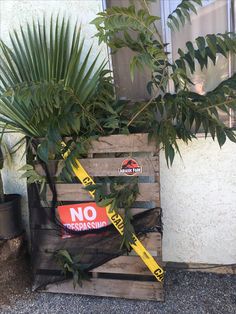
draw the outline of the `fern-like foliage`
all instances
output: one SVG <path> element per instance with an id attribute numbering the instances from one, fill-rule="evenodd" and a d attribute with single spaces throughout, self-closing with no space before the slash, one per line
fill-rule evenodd
<path id="1" fill-rule="evenodd" d="M 233 33 L 226 33 L 222 34 L 218 33 L 219 34 L 209 34 L 204 37 L 202 36 L 196 38 L 195 43 L 188 41 L 186 44 L 186 51 L 181 50 L 183 49 L 178 49 L 178 53 L 180 58 L 176 60 L 172 66 L 173 73 L 171 76 L 175 84 L 176 89 L 178 89 L 182 83 L 182 87 L 192 82 L 188 78 L 188 70 L 190 70 L 191 74 L 194 74 L 196 67 L 196 61 L 200 66 L 201 70 L 208 67 L 209 60 L 211 60 L 215 66 L 216 63 L 217 55 L 221 55 L 228 59 L 229 53 L 236 53 L 236 35 Z"/>
<path id="2" fill-rule="evenodd" d="M 45 189 L 47 180 L 46 181 L 46 177 L 42 176 L 37 173 L 32 165 L 28 164 L 25 165 L 19 169 L 19 171 L 23 171 L 25 172 L 21 175 L 21 179 L 26 178 L 28 184 L 36 183 L 40 185 L 40 189 L 39 193 L 41 194 Z"/>
<path id="3" fill-rule="evenodd" d="M 62 164 L 61 179 L 68 181 L 73 180 L 72 166 L 77 158 L 86 156 L 89 140 L 104 135 L 121 133 L 148 132 L 155 136 L 158 142 L 164 149 L 168 163 L 172 164 L 175 153 L 179 151 L 177 138 L 187 143 L 192 140 L 200 129 L 218 140 L 220 147 L 224 144 L 226 137 L 235 142 L 235 133 L 219 120 L 218 111 L 222 110 L 229 115 L 229 108 L 236 109 L 235 98 L 235 75 L 219 85 L 216 89 L 204 95 L 191 92 L 191 78 L 189 73 L 194 74 L 197 61 L 202 69 L 208 65 L 210 59 L 215 64 L 218 53 L 228 58 L 228 53 L 236 53 L 236 41 L 234 33 L 210 34 L 204 37 L 198 37 L 194 42 L 186 42 L 186 50 L 179 50 L 179 58 L 172 63 L 168 59 L 168 44 L 164 42 L 155 24 L 160 18 L 150 14 L 145 1 L 143 7 L 139 10 L 135 6 L 123 7 L 112 7 L 101 13 L 92 22 L 98 30 L 97 37 L 110 46 L 113 53 L 126 46 L 135 53 L 130 62 L 130 72 L 132 80 L 138 69 L 148 68 L 151 73 L 151 80 L 146 86 L 152 97 L 147 101 L 136 103 L 116 99 L 112 74 L 104 69 L 105 62 L 99 63 L 98 57 L 92 57 L 92 48 L 85 49 L 80 28 L 70 24 L 68 19 L 51 18 L 50 28 L 46 27 L 46 22 L 37 22 L 11 34 L 12 50 L 0 41 L 0 124 L 4 130 L 21 132 L 30 139 L 44 137 L 43 141 L 38 141 L 35 149 L 39 158 L 47 163 L 49 159 L 62 159 L 63 153 L 69 149 L 70 154 Z M 176 21 L 183 23 L 191 11 L 195 13 L 195 6 L 202 4 L 200 0 L 183 0 L 174 13 Z M 166 93 L 169 80 L 174 82 L 175 90 L 173 94 Z"/>
<path id="4" fill-rule="evenodd" d="M 65 276 L 72 275 L 73 279 L 73 282 L 74 290 L 77 284 L 78 284 L 81 288 L 83 284 L 83 280 L 89 280 L 89 276 L 87 272 L 85 271 L 92 265 L 88 264 L 82 264 L 81 261 L 83 254 L 78 254 L 74 256 L 70 254 L 67 250 L 62 249 L 55 252 L 54 255 L 56 261 L 60 267 L 62 271 Z"/>
<path id="5" fill-rule="evenodd" d="M 154 100 L 147 111 L 142 114 L 148 116 L 152 111 L 153 117 L 152 122 L 149 126 L 149 131 L 156 139 L 165 152 L 167 162 L 170 166 L 174 159 L 176 150 L 180 154 L 177 139 L 180 139 L 187 144 L 194 138 L 196 133 L 201 129 L 205 134 L 206 138 L 209 134 L 214 141 L 216 137 L 220 147 L 224 144 L 227 138 L 236 143 L 236 135 L 233 129 L 225 125 L 219 119 L 218 111 L 221 110 L 228 114 L 229 114 L 229 108 L 236 109 L 236 75 L 222 83 L 213 91 L 210 92 L 203 96 L 193 92 L 185 91 L 181 91 L 175 94 L 171 94 L 167 93 L 163 96 L 159 96 Z M 150 116 L 147 121 L 151 121 Z M 140 125 L 141 129 L 144 126 Z"/>
<path id="6" fill-rule="evenodd" d="M 209 34 L 204 37 L 200 36 L 193 42 L 186 42 L 186 51 L 179 49 L 179 58 L 172 63 L 168 61 L 168 44 L 164 43 L 155 25 L 156 19 L 145 8 L 138 10 L 133 7 L 123 8 L 113 7 L 99 14 L 98 18 L 93 21 L 98 30 L 97 36 L 111 47 L 113 52 L 124 47 L 130 48 L 135 54 L 130 61 L 130 68 L 131 78 L 133 78 L 135 69 L 141 69 L 147 66 L 151 71 L 152 79 L 147 85 L 147 89 L 152 95 L 151 99 L 145 102 L 135 104 L 130 112 L 131 116 L 128 125 L 131 132 L 146 130 L 155 136 L 160 146 L 164 148 L 168 164 L 172 164 L 176 151 L 180 154 L 177 139 L 181 139 L 186 143 L 192 140 L 200 129 L 204 131 L 205 135 L 210 135 L 214 140 L 216 137 L 221 147 L 227 138 L 235 143 L 236 139 L 234 131 L 219 120 L 218 111 L 223 111 L 229 115 L 229 108 L 236 109 L 235 75 L 219 85 L 216 89 L 204 95 L 191 92 L 190 88 L 193 84 L 189 73 L 194 74 L 197 61 L 201 68 L 208 67 L 209 59 L 215 64 L 218 53 L 227 58 L 230 53 L 236 53 L 236 43 L 235 34 L 231 33 L 219 34 Z M 197 7 L 202 5 L 202 0 L 183 0 L 172 14 L 168 18 L 169 27 L 179 28 L 189 18 L 191 12 L 197 14 Z M 174 83 L 175 89 L 174 94 L 166 93 L 166 86 L 171 79 Z"/>
<path id="7" fill-rule="evenodd" d="M 182 0 L 180 4 L 177 7 L 168 17 L 167 21 L 167 25 L 173 30 L 176 28 L 178 31 L 180 28 L 180 27 L 185 25 L 186 21 L 190 21 L 190 16 L 191 12 L 197 14 L 196 4 L 202 6 L 202 0 Z"/>
<path id="8" fill-rule="evenodd" d="M 107 43 L 114 53 L 119 49 L 123 47 L 128 47 L 137 53 L 131 60 L 130 65 L 131 78 L 134 78 L 135 69 L 147 67 L 151 69 L 155 69 L 155 72 L 163 73 L 167 62 L 167 54 L 165 51 L 165 47 L 160 36 L 156 31 L 155 22 L 161 19 L 159 17 L 151 15 L 144 9 L 137 10 L 134 5 L 127 7 L 113 7 L 109 8 L 104 12 L 100 12 L 97 17 L 91 22 L 97 27 L 98 33 L 95 35 L 99 38 L 99 42 L 103 41 Z"/>

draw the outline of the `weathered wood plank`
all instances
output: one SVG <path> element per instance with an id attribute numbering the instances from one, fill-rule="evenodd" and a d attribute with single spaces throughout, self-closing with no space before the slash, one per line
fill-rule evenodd
<path id="1" fill-rule="evenodd" d="M 163 285 L 152 280 L 152 275 L 140 258 L 132 251 L 129 256 L 118 256 L 124 253 L 120 248 L 121 237 L 110 225 L 104 232 L 94 235 L 82 235 L 73 238 L 61 239 L 61 229 L 53 230 L 56 226 L 49 219 L 50 209 L 39 214 L 36 209 L 39 199 L 31 203 L 31 218 L 33 258 L 33 270 L 35 277 L 35 288 L 57 280 L 55 274 L 59 268 L 55 260 L 54 252 L 59 249 L 67 249 L 73 255 L 83 251 L 82 263 L 93 265 L 102 265 L 92 270 L 93 278 L 89 281 L 85 281 L 82 288 L 78 286 L 74 290 L 72 281 L 68 281 L 47 285 L 46 291 L 50 292 L 119 297 L 134 299 L 155 300 L 163 301 Z M 139 183 L 140 194 L 137 205 L 160 206 L 159 161 L 156 144 L 153 142 L 149 143 L 147 134 L 133 134 L 131 135 L 113 135 L 106 137 L 101 137 L 91 143 L 86 159 L 80 159 L 81 163 L 91 176 L 96 177 L 119 176 L 118 170 L 125 157 L 119 157 L 131 152 L 142 168 L 142 176 L 151 177 L 156 183 Z M 58 201 L 78 202 L 91 200 L 88 193 L 81 184 L 57 184 Z M 133 220 L 136 232 L 143 231 L 143 225 L 148 229 L 160 224 L 160 213 L 157 209 L 150 211 L 146 208 L 134 208 L 131 213 L 136 214 L 146 211 L 148 212 Z M 139 237 L 143 244 L 159 263 L 162 259 L 162 241 L 160 233 L 154 232 Z M 56 172 L 56 161 L 49 165 L 51 176 Z M 50 206 L 52 196 L 50 190 L 47 186 L 47 199 L 50 203 L 45 206 Z M 38 172 L 44 174 L 40 166 L 35 166 Z M 43 225 L 49 227 L 49 229 L 43 229 Z M 117 157 L 112 157 L 118 152 Z"/>
<path id="2" fill-rule="evenodd" d="M 102 273 L 127 274 L 142 275 L 149 276 L 147 275 L 153 276 L 149 269 L 147 267 L 140 258 L 141 257 L 135 256 L 120 256 L 116 258 L 115 258 L 108 262 L 92 270 L 91 272 L 96 273 Z M 160 259 L 156 258 L 155 256 L 155 260 L 159 263 Z"/>
<path id="3" fill-rule="evenodd" d="M 125 158 L 94 158 L 80 159 L 81 164 L 86 170 L 90 176 L 102 177 L 113 176 L 123 176 L 126 174 L 120 174 L 118 170 L 121 166 L 122 163 Z M 135 157 L 135 159 L 142 168 L 142 172 L 139 176 L 150 176 L 159 175 L 159 161 L 157 156 L 152 157 L 148 156 L 144 158 L 139 157 Z M 35 167 L 36 171 L 41 175 L 45 175 L 44 171 L 41 165 L 37 164 Z M 54 173 L 56 173 L 56 167 L 57 161 L 50 161 L 50 169 L 54 169 Z"/>
<path id="4" fill-rule="evenodd" d="M 118 135 L 112 135 L 103 137 L 99 137 L 99 139 L 91 142 L 91 146 L 88 151 L 90 153 L 101 153 L 124 152 L 156 152 L 157 148 L 156 144 L 154 140 L 150 141 L 148 139 L 148 134 L 140 133 L 141 134 Z M 66 138 L 67 140 L 70 138 Z"/>
<path id="5" fill-rule="evenodd" d="M 93 273 L 98 273 L 131 274 L 138 275 L 153 276 L 150 271 L 147 267 L 143 262 L 139 256 L 129 256 L 122 256 L 116 257 L 107 262 L 100 266 L 93 269 L 93 270 L 89 271 Z M 59 265 L 53 257 L 52 254 L 50 257 L 48 254 L 40 252 L 36 255 L 36 259 L 34 265 L 35 270 L 40 269 L 44 269 L 51 270 L 55 271 L 56 270 L 60 271 L 61 269 Z M 156 261 L 161 264 L 161 256 L 153 256 Z M 79 252 L 74 252 L 77 253 Z"/>
<path id="6" fill-rule="evenodd" d="M 212 264 L 194 263 L 190 263 L 170 262 L 163 262 L 163 264 L 167 270 L 169 269 L 190 271 L 193 272 L 204 272 L 208 273 L 227 274 L 232 274 L 236 275 L 236 267 L 233 265 L 224 265 Z"/>
<path id="7" fill-rule="evenodd" d="M 91 141 L 91 145 L 88 149 L 88 153 L 94 154 L 95 153 L 116 153 L 126 152 L 130 153 L 141 152 L 157 152 L 157 145 L 154 139 L 149 141 L 147 133 L 140 133 L 136 134 L 129 134 L 125 135 L 125 134 L 112 135 L 100 137 L 96 140 Z M 71 137 L 65 137 L 65 141 L 71 140 Z M 40 143 L 44 139 L 38 139 Z"/>
<path id="8" fill-rule="evenodd" d="M 93 278 L 89 281 L 84 281 L 83 286 L 81 287 L 77 285 L 74 289 L 72 280 L 68 280 L 57 284 L 51 284 L 47 285 L 44 291 L 48 292 L 57 293 L 63 293 L 76 294 L 97 296 L 112 297 L 117 297 L 129 299 L 140 299 L 147 300 L 164 301 L 163 287 L 162 283 L 154 282 L 136 281 L 112 279 Z"/>
<path id="9" fill-rule="evenodd" d="M 147 234 L 140 237 L 139 238 L 142 243 L 147 250 L 148 250 L 151 255 L 156 257 L 161 258 L 162 254 L 162 237 L 160 233 L 158 232 L 150 232 L 152 233 L 147 233 Z M 135 256 L 137 254 L 133 251 L 131 251 L 130 254 Z"/>
<path id="10" fill-rule="evenodd" d="M 91 195 L 90 197 L 88 191 L 86 191 L 82 185 L 83 184 L 56 184 L 57 192 L 57 197 L 58 201 L 88 201 L 92 200 Z M 159 201 L 159 183 L 140 183 L 139 186 L 139 191 L 140 193 L 137 198 L 137 201 L 146 201 L 155 202 Z M 46 197 L 49 202 L 52 198 L 52 194 L 50 189 L 48 185 L 47 188 Z"/>
<path id="11" fill-rule="evenodd" d="M 156 144 L 154 141 L 150 142 L 148 140 L 148 134 L 131 134 L 129 135 L 113 135 L 106 137 L 101 137 L 97 140 L 92 142 L 91 149 L 88 151 L 92 153 L 117 152 L 155 152 L 157 149 Z"/>

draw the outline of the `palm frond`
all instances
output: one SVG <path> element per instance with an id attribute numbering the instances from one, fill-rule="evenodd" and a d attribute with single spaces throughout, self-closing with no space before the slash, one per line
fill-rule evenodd
<path id="1" fill-rule="evenodd" d="M 44 137 L 53 142 L 68 134 L 79 133 L 81 125 L 92 125 L 95 130 L 103 130 L 88 109 L 92 98 L 96 96 L 98 86 L 104 72 L 105 61 L 100 61 L 99 51 L 96 57 L 92 57 L 93 47 L 85 48 L 85 42 L 81 35 L 81 27 L 76 23 L 72 24 L 68 18 L 52 15 L 49 22 L 49 28 L 45 17 L 41 20 L 37 20 L 25 27 L 21 27 L 19 31 L 13 31 L 10 35 L 12 49 L 8 47 L 4 42 L 0 40 L 0 122 L 9 131 L 18 131 L 30 137 Z M 52 133 L 52 125 L 55 129 Z M 56 134 L 61 134 L 59 138 Z M 55 147 L 55 143 L 50 143 Z"/>

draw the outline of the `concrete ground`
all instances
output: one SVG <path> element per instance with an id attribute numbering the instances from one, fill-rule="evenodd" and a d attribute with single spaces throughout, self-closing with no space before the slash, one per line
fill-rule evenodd
<path id="1" fill-rule="evenodd" d="M 14 261 L 1 264 L 0 283 L 0 313 L 5 314 L 15 313 L 16 314 L 24 313 L 41 314 L 47 313 L 52 314 L 70 314 L 95 313 L 142 314 L 164 313 L 173 314 L 177 313 L 186 314 L 236 314 L 236 275 L 221 275 L 205 273 L 173 271 L 168 271 L 166 277 L 165 283 L 166 299 L 164 303 L 145 301 L 137 301 L 121 299 L 80 296 L 76 295 L 54 294 L 38 293 L 30 291 L 30 276 L 27 263 L 22 257 L 21 260 Z"/>

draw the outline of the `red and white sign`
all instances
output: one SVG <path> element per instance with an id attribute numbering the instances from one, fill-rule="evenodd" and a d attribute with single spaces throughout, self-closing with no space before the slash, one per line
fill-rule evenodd
<path id="1" fill-rule="evenodd" d="M 108 217 L 106 213 L 106 208 L 102 208 L 98 206 L 94 201 L 89 203 L 83 203 L 67 205 L 58 206 L 57 210 L 60 221 L 66 228 L 77 231 L 82 231 L 92 229 L 98 229 L 104 227 L 108 225 Z"/>
<path id="2" fill-rule="evenodd" d="M 124 159 L 121 165 L 121 168 L 119 169 L 118 170 L 120 174 L 124 174 L 128 176 L 132 176 L 137 174 L 137 175 L 142 173 L 142 168 L 135 159 L 131 158 Z"/>

